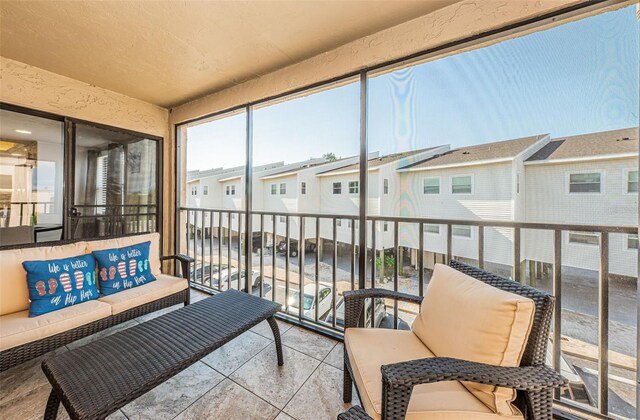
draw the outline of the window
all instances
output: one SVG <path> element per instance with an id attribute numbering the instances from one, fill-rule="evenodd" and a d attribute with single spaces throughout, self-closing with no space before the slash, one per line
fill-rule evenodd
<path id="1" fill-rule="evenodd" d="M 336 225 L 337 227 L 341 227 L 342 225 L 342 219 L 336 219 Z"/>
<path id="2" fill-rule="evenodd" d="M 193 186 L 191 189 L 191 195 L 197 195 L 198 191 L 197 193 L 198 189 L 197 186 Z M 106 170 L 105 169 L 104 174 L 106 174 Z"/>
<path id="3" fill-rule="evenodd" d="M 385 194 L 389 194 L 389 180 L 390 179 L 386 178 L 382 181 L 382 185 L 383 191 Z"/>
<path id="4" fill-rule="evenodd" d="M 286 217 L 284 216 L 280 216 L 279 219 L 280 223 L 285 223 L 286 221 Z"/>
<path id="5" fill-rule="evenodd" d="M 339 182 L 334 182 L 333 185 L 333 194 L 341 194 L 341 190 L 342 184 Z"/>
<path id="6" fill-rule="evenodd" d="M 203 195 L 208 195 L 208 186 L 203 186 Z"/>
<path id="7" fill-rule="evenodd" d="M 593 173 L 573 173 L 569 175 L 569 193 L 601 193 L 601 174 L 596 172 Z"/>
<path id="8" fill-rule="evenodd" d="M 275 184 L 271 184 L 271 195 L 276 195 L 277 193 L 277 185 Z"/>
<path id="9" fill-rule="evenodd" d="M 639 238 L 637 234 L 629 234 L 627 238 L 627 248 L 630 249 L 636 249 L 636 251 L 639 247 Z"/>
<path id="10" fill-rule="evenodd" d="M 230 186 L 226 186 L 226 195 L 230 195 Z"/>
<path id="11" fill-rule="evenodd" d="M 594 245 L 599 245 L 599 235 L 595 233 L 587 232 L 569 232 L 569 243 L 583 244 Z"/>
<path id="12" fill-rule="evenodd" d="M 236 187 L 237 186 L 233 185 L 231 187 L 231 195 L 235 195 L 236 193 Z"/>
<path id="13" fill-rule="evenodd" d="M 423 190 L 424 194 L 439 194 L 440 192 L 440 178 L 425 178 L 423 182 Z"/>
<path id="14" fill-rule="evenodd" d="M 279 189 L 281 195 L 287 194 L 286 193 L 286 185 L 288 184 L 284 183 L 281 183 Z"/>
<path id="15" fill-rule="evenodd" d="M 302 182 L 301 185 L 301 195 L 306 195 L 306 182 Z"/>
<path id="16" fill-rule="evenodd" d="M 636 193 L 640 190 L 638 189 L 639 181 L 639 173 L 636 169 L 635 171 L 629 171 L 627 174 L 627 192 L 630 193 Z"/>
<path id="17" fill-rule="evenodd" d="M 469 174 L 465 176 L 455 176 L 451 178 L 452 190 L 451 188 L 452 194 L 472 194 L 472 178 Z"/>
<path id="18" fill-rule="evenodd" d="M 359 182 L 357 181 L 352 181 L 348 183 L 349 190 L 349 194 L 358 194 L 359 192 Z"/>
<path id="19" fill-rule="evenodd" d="M 388 231 L 388 222 L 383 222 L 383 231 L 386 232 Z"/>
<path id="20" fill-rule="evenodd" d="M 424 232 L 426 233 L 439 234 L 440 232 L 440 225 L 436 224 L 424 224 Z"/>
<path id="21" fill-rule="evenodd" d="M 467 238 L 471 238 L 471 226 L 463 225 L 452 225 L 452 235 L 458 237 Z"/>

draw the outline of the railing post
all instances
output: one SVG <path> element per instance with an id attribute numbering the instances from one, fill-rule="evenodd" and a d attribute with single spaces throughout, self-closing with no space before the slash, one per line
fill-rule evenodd
<path id="1" fill-rule="evenodd" d="M 336 300 L 337 290 L 336 286 L 337 278 L 337 247 L 338 249 L 337 240 L 337 219 L 333 217 L 333 246 L 332 269 L 332 297 L 331 301 L 332 321 L 332 327 L 335 328 L 336 326 Z"/>
<path id="2" fill-rule="evenodd" d="M 319 298 L 318 296 L 319 292 L 319 280 L 320 276 L 319 271 L 319 263 L 320 255 L 319 257 L 320 249 L 320 217 L 316 217 L 316 225 L 315 223 L 316 231 L 316 244 L 315 267 L 315 302 L 318 302 Z M 319 306 L 317 303 L 314 308 L 314 318 L 315 322 L 318 322 L 319 314 Z"/>
<path id="3" fill-rule="evenodd" d="M 395 259 L 393 276 L 394 286 L 394 291 L 397 292 L 399 283 L 399 266 L 401 262 L 399 256 L 400 258 L 399 247 L 399 225 L 397 221 L 394 221 L 394 249 Z M 394 299 L 394 329 L 398 329 L 398 301 Z M 372 328 L 375 324 L 375 314 L 374 303 L 372 300 L 371 304 L 372 310 Z M 381 277 L 383 274 L 381 272 Z"/>
<path id="4" fill-rule="evenodd" d="M 230 281 L 232 269 L 232 254 L 231 249 L 232 249 L 231 245 L 232 241 L 232 212 L 227 212 L 227 225 L 228 229 L 227 236 L 228 241 L 227 246 L 227 255 L 228 261 L 227 268 L 228 266 L 227 277 L 227 290 L 231 289 L 231 283 Z"/>
<path id="5" fill-rule="evenodd" d="M 419 225 L 419 238 L 418 261 L 418 266 L 419 274 L 418 272 L 419 286 L 419 296 L 424 296 L 424 223 L 420 222 Z"/>
<path id="6" fill-rule="evenodd" d="M 259 257 L 260 271 L 260 297 L 264 297 L 264 250 L 264 214 L 260 214 L 260 253 Z M 253 236 L 251 239 L 251 246 L 253 249 Z"/>
<path id="7" fill-rule="evenodd" d="M 276 268 L 277 257 L 276 259 L 277 249 L 276 250 L 277 231 L 276 225 L 277 219 L 275 213 L 272 217 L 272 228 L 273 234 L 272 241 L 272 301 L 276 300 Z"/>
<path id="8" fill-rule="evenodd" d="M 480 269 L 484 269 L 484 226 L 479 224 L 478 229 L 478 261 L 479 267 Z"/>
<path id="9" fill-rule="evenodd" d="M 351 256 L 350 260 L 351 276 L 351 290 L 355 290 L 355 277 L 356 259 L 356 255 L 355 230 L 355 226 L 357 222 L 357 219 L 352 219 L 351 232 Z"/>
<path id="10" fill-rule="evenodd" d="M 220 210 L 218 213 L 218 270 L 218 279 L 217 288 L 219 292 L 222 287 L 222 249 L 223 245 L 222 238 L 222 225 L 223 215 Z M 227 264 L 229 271 L 230 269 L 229 264 Z"/>
<path id="11" fill-rule="evenodd" d="M 238 219 L 237 242 L 238 240 L 237 249 L 238 256 L 237 260 L 238 284 L 238 290 L 244 290 L 248 294 L 249 281 L 250 279 L 247 271 L 245 278 L 245 283 L 244 287 L 241 286 L 242 270 L 242 248 L 243 250 L 242 241 L 242 214 L 238 212 Z"/>
<path id="12" fill-rule="evenodd" d="M 367 109 L 368 87 L 367 74 L 365 70 L 360 73 L 360 132 L 359 181 L 359 219 L 360 223 L 359 236 L 359 247 L 360 251 L 359 260 L 359 289 L 366 288 L 366 282 L 367 240 L 367 226 L 366 222 L 368 193 L 368 168 Z M 375 261 L 375 254 L 373 258 Z"/>
<path id="13" fill-rule="evenodd" d="M 288 312 L 289 306 L 288 302 L 290 287 L 290 254 L 291 250 L 290 243 L 290 216 L 287 215 L 285 221 L 285 244 L 286 248 L 285 257 L 285 299 L 284 304 L 285 308 L 285 312 Z"/>
<path id="14" fill-rule="evenodd" d="M 521 268 L 520 264 L 521 254 L 520 250 L 521 242 L 521 235 L 520 237 L 521 232 L 519 227 L 514 227 L 514 244 L 513 275 L 513 279 L 518 282 L 522 283 L 521 274 Z"/>
<path id="15" fill-rule="evenodd" d="M 562 260 L 561 256 L 562 230 L 554 230 L 553 260 L 553 293 L 555 297 L 553 327 L 553 367 L 557 372 L 561 373 L 561 323 L 562 295 L 561 272 Z M 555 388 L 554 393 L 556 399 L 560 399 L 560 388 Z"/>
<path id="16" fill-rule="evenodd" d="M 372 220 L 372 251 L 371 274 L 371 288 L 375 288 L 376 266 L 377 251 L 376 246 L 376 220 Z"/>
<path id="17" fill-rule="evenodd" d="M 300 225 L 299 230 L 298 250 L 299 268 L 299 320 L 301 320 L 303 316 L 304 305 L 304 289 L 305 253 L 306 244 L 305 243 L 305 218 L 300 216 L 299 221 Z M 316 300 L 316 306 L 318 306 L 318 302 Z"/>
<path id="18" fill-rule="evenodd" d="M 600 256 L 600 265 L 598 302 L 599 306 L 598 315 L 598 340 L 599 344 L 598 377 L 598 402 L 600 413 L 604 415 L 608 415 L 608 352 L 609 330 L 608 326 L 609 316 L 609 285 L 608 281 L 609 267 L 609 232 L 601 231 Z"/>
<path id="19" fill-rule="evenodd" d="M 452 258 L 452 224 L 448 222 L 447 227 L 447 264 L 451 262 Z"/>

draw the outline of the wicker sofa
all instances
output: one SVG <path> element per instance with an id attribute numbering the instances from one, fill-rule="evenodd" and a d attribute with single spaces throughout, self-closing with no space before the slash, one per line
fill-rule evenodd
<path id="1" fill-rule="evenodd" d="M 184 256 L 161 257 L 160 246 L 160 237 L 158 233 L 130 235 L 106 239 L 67 241 L 50 244 L 32 244 L 0 248 L 0 372 L 79 339 L 109 327 L 154 311 L 178 304 L 188 305 L 190 294 L 188 280 L 192 258 Z M 25 271 L 22 266 L 22 261 L 56 259 L 75 256 L 98 250 L 124 247 L 151 240 L 149 260 L 155 281 L 134 288 L 31 318 L 28 314 L 29 302 Z M 161 261 L 171 258 L 181 261 L 183 278 L 161 273 Z"/>
<path id="2" fill-rule="evenodd" d="M 450 266 L 437 265 L 424 298 L 383 289 L 366 289 L 344 292 L 346 317 L 343 397 L 345 403 L 351 402 L 353 381 L 365 411 L 355 407 L 341 415 L 340 419 L 367 418 L 388 420 L 405 419 L 552 419 L 553 389 L 566 384 L 566 379 L 544 364 L 554 300 L 549 294 L 456 261 L 451 261 Z M 418 304 L 421 308 L 410 331 L 361 328 L 365 299 L 381 297 Z"/>

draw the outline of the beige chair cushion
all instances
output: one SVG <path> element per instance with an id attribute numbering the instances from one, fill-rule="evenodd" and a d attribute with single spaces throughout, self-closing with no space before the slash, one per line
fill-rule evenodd
<path id="1" fill-rule="evenodd" d="M 111 305 L 113 315 L 120 313 L 127 310 L 176 293 L 188 288 L 188 283 L 186 279 L 163 274 L 156 275 L 156 280 L 149 283 L 109 295 L 101 297 L 97 300 Z"/>
<path id="2" fill-rule="evenodd" d="M 29 306 L 28 288 L 26 278 L 26 273 L 22 265 L 24 261 L 57 259 L 78 256 L 86 253 L 86 242 L 82 241 L 76 243 L 59 246 L 46 246 L 30 248 L 7 250 L 0 251 L 0 265 L 1 269 L 0 278 L 0 316 L 22 311 L 27 310 Z"/>
<path id="3" fill-rule="evenodd" d="M 129 246 L 145 242 L 150 240 L 149 262 L 151 267 L 151 271 L 154 276 L 161 274 L 160 249 L 160 233 L 154 233 L 117 238 L 113 238 L 87 242 L 87 252 L 90 252 L 107 249 L 120 248 Z"/>
<path id="4" fill-rule="evenodd" d="M 67 307 L 35 317 L 30 318 L 27 310 L 0 316 L 0 352 L 20 345 L 32 342 L 64 332 L 103 318 L 109 317 L 112 309 L 109 305 L 95 300 Z"/>
<path id="5" fill-rule="evenodd" d="M 495 288 L 445 265 L 437 264 L 425 294 L 419 315 L 414 321 L 412 329 L 424 344 L 438 357 L 449 357 L 500 366 L 514 367 L 519 365 L 532 324 L 535 308 L 534 302 L 530 299 Z M 491 409 L 498 413 L 508 415 L 513 414 L 511 402 L 515 397 L 515 390 L 465 382 L 464 386 Z"/>
<path id="6" fill-rule="evenodd" d="M 400 330 L 351 328 L 345 332 L 345 345 L 363 407 L 367 413 L 375 419 L 381 419 L 382 395 L 382 379 L 380 369 L 382 365 L 424 358 L 433 357 L 433 355 L 416 336 L 413 332 Z M 413 390 L 406 419 L 410 420 L 431 419 L 479 419 L 502 418 L 491 410 L 456 380 L 436 383 L 417 385 Z M 523 418 L 514 407 L 515 415 L 508 418 Z"/>

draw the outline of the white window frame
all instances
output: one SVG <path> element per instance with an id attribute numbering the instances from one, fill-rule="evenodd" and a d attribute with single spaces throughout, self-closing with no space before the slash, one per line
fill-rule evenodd
<path id="1" fill-rule="evenodd" d="M 423 233 L 427 234 L 436 235 L 440 235 L 440 226 L 439 224 L 425 223 L 423 226 Z M 434 232 L 426 230 L 428 226 L 433 226 L 437 227 L 437 232 Z"/>
<path id="2" fill-rule="evenodd" d="M 383 181 L 383 193 L 384 195 L 388 195 L 389 193 L 389 178 L 384 178 Z"/>
<path id="3" fill-rule="evenodd" d="M 279 186 L 279 194 L 282 195 L 286 195 L 287 191 L 287 183 L 280 183 Z"/>
<path id="4" fill-rule="evenodd" d="M 270 195 L 277 195 L 278 189 L 278 187 L 276 183 L 272 183 L 271 185 L 270 183 Z"/>
<path id="5" fill-rule="evenodd" d="M 206 186 L 203 186 L 202 190 L 202 194 L 204 195 L 208 195 L 208 186 L 204 185 Z"/>
<path id="6" fill-rule="evenodd" d="M 467 195 L 465 196 L 473 195 L 475 190 L 474 185 L 474 175 L 472 174 L 459 174 L 455 175 L 451 175 L 449 178 L 449 182 L 450 186 L 449 190 L 450 194 L 459 196 L 460 195 Z M 471 191 L 468 193 L 454 193 L 453 190 L 453 179 L 456 178 L 460 178 L 462 177 L 470 177 L 470 186 Z"/>
<path id="7" fill-rule="evenodd" d="M 333 182 L 332 185 L 332 194 L 335 195 L 341 195 L 342 193 L 342 182 Z M 336 185 L 338 188 L 338 192 L 336 192 Z"/>
<path id="8" fill-rule="evenodd" d="M 636 195 L 638 194 L 637 190 L 636 192 L 629 191 L 629 177 L 632 172 L 639 172 L 639 177 L 640 177 L 640 173 L 637 169 L 631 168 L 624 170 L 624 192 L 627 194 L 632 194 Z M 640 190 L 640 179 L 639 180 L 639 192 Z"/>
<path id="9" fill-rule="evenodd" d="M 453 237 L 466 240 L 472 240 L 474 236 L 474 234 L 473 229 L 471 225 L 451 225 L 452 233 L 451 231 L 452 237 Z M 458 235 L 454 233 L 454 228 L 457 228 L 455 227 L 460 228 L 469 228 L 469 236 Z"/>
<path id="10" fill-rule="evenodd" d="M 306 195 L 306 182 L 301 182 L 301 195 Z"/>
<path id="11" fill-rule="evenodd" d="M 441 177 L 439 176 L 434 176 L 430 177 L 424 177 L 423 180 L 422 187 L 422 191 L 423 195 L 438 195 L 440 194 L 442 190 L 442 186 Z M 438 192 L 436 193 L 429 193 L 425 192 L 425 187 L 426 187 L 425 183 L 427 180 L 431 180 L 433 179 L 437 179 L 438 181 Z M 473 180 L 472 182 L 472 192 L 473 190 Z"/>
<path id="12" fill-rule="evenodd" d="M 565 190 L 567 195 L 599 195 L 605 193 L 605 174 L 603 170 L 599 169 L 595 169 L 591 170 L 585 170 L 571 171 L 567 171 L 565 175 Z M 570 192 L 571 182 L 571 175 L 588 174 L 594 174 L 596 173 L 600 175 L 600 192 Z"/>
<path id="13" fill-rule="evenodd" d="M 230 195 L 230 187 L 228 184 L 225 189 L 225 192 L 227 196 Z"/>
<path id="14" fill-rule="evenodd" d="M 387 221 L 384 221 L 383 224 L 383 232 L 388 232 L 388 228 L 389 224 Z"/>
<path id="15" fill-rule="evenodd" d="M 580 246 L 595 247 L 599 247 L 600 245 L 600 236 L 595 232 L 587 232 L 573 231 L 569 231 L 567 235 L 567 244 Z M 592 236 L 597 238 L 597 243 L 595 244 L 582 242 L 572 241 L 571 238 L 572 235 Z"/>
<path id="16" fill-rule="evenodd" d="M 348 184 L 348 188 L 349 194 L 359 194 L 359 181 L 349 181 Z"/>
<path id="17" fill-rule="evenodd" d="M 630 241 L 633 240 L 632 237 L 635 237 L 636 242 L 640 241 L 639 240 L 639 235 L 637 234 L 627 234 L 626 241 L 626 249 L 632 251 L 636 252 L 639 248 L 640 247 L 632 247 L 628 245 L 630 245 Z"/>

